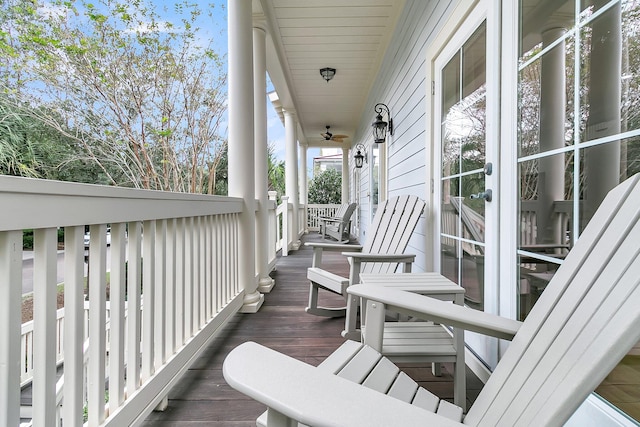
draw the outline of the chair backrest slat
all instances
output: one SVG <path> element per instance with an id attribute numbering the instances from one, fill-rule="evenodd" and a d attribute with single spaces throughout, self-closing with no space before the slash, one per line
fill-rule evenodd
<path id="1" fill-rule="evenodd" d="M 341 219 L 343 223 L 348 223 L 350 220 L 357 206 L 357 204 L 356 203 L 352 203 L 347 205 L 343 213 L 339 216 Z"/>
<path id="2" fill-rule="evenodd" d="M 341 204 L 339 208 L 336 211 L 333 217 L 336 218 L 342 218 L 344 215 L 346 211 L 349 206 L 349 204 Z"/>
<path id="3" fill-rule="evenodd" d="M 640 338 L 640 257 L 640 176 L 635 176 L 610 192 L 549 284 L 517 334 L 465 419 L 465 425 L 562 425 Z"/>
<path id="4" fill-rule="evenodd" d="M 403 195 L 387 200 L 379 206 L 372 225 L 369 229 L 370 233 L 363 248 L 363 252 L 367 253 L 388 254 L 399 254 L 404 252 L 426 205 L 419 197 L 407 195 Z M 360 272 L 371 273 L 393 272 L 397 267 L 398 263 L 364 263 Z"/>

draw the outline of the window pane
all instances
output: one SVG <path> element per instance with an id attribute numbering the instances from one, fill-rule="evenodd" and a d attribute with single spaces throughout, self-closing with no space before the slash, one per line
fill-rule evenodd
<path id="1" fill-rule="evenodd" d="M 570 236 L 572 225 L 573 204 L 572 199 L 573 190 L 572 186 L 573 152 L 553 155 L 530 161 L 520 163 L 519 168 L 520 183 L 519 236 L 518 248 L 527 253 L 518 256 L 519 286 L 519 319 L 525 318 L 555 273 L 560 262 L 566 255 L 570 247 Z"/>
<path id="2" fill-rule="evenodd" d="M 459 225 L 458 207 L 460 203 L 460 193 L 459 188 L 460 178 L 455 178 L 443 179 L 442 184 L 442 192 L 441 211 L 442 215 L 441 222 L 441 233 L 453 236 L 460 236 Z"/>
<path id="3" fill-rule="evenodd" d="M 564 147 L 573 143 L 573 134 L 571 130 L 573 121 L 573 91 L 567 88 L 573 80 L 573 56 L 574 46 L 572 37 L 560 42 L 540 57 L 521 69 L 519 77 L 519 156 L 522 157 Z M 555 42 L 563 37 L 564 31 L 560 30 L 555 33 L 546 33 L 552 36 L 549 40 L 545 40 L 545 46 Z M 542 51 L 544 45 L 540 44 L 525 56 L 525 61 Z"/>
<path id="4" fill-rule="evenodd" d="M 521 13 L 521 57 L 524 52 L 528 52 L 532 47 L 541 42 L 541 36 L 544 30 L 548 28 L 572 28 L 575 24 L 575 3 L 573 0 L 565 1 L 558 0 L 554 1 L 526 0 L 520 1 Z"/>
<path id="5" fill-rule="evenodd" d="M 474 33 L 467 41 L 462 48 L 462 65 L 463 69 L 462 80 L 462 98 L 466 98 L 484 86 L 486 81 L 486 22 L 483 22 Z"/>

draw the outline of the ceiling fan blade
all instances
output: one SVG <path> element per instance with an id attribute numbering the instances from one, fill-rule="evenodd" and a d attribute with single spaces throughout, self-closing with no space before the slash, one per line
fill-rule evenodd
<path id="1" fill-rule="evenodd" d="M 348 135 L 336 134 L 338 135 L 333 135 L 333 138 L 339 138 L 341 139 L 348 138 Z"/>

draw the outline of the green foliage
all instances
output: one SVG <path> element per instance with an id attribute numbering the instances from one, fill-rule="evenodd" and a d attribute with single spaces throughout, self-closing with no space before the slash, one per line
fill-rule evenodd
<path id="1" fill-rule="evenodd" d="M 107 177 L 98 166 L 94 163 L 82 158 L 83 149 L 76 141 L 63 135 L 30 115 L 24 112 L 22 108 L 12 106 L 5 95 L 0 94 L 0 174 L 18 176 L 90 183 L 108 183 Z"/>
<path id="2" fill-rule="evenodd" d="M 341 189 L 342 178 L 340 173 L 332 169 L 328 169 L 316 175 L 310 182 L 308 199 L 310 204 L 335 204 L 341 202 Z"/>
<path id="3" fill-rule="evenodd" d="M 164 20 L 158 7 L 148 0 L 130 2 L 110 0 L 68 2 L 57 0 L 42 6 L 34 1 L 7 0 L 0 11 L 0 90 L 13 110 L 30 117 L 46 128 L 51 137 L 55 132 L 69 148 L 64 159 L 49 159 L 55 164 L 64 164 L 66 168 L 93 164 L 100 171 L 79 178 L 83 180 L 94 178 L 101 183 L 173 191 L 208 192 L 207 179 L 219 163 L 218 159 L 226 141 L 218 130 L 226 109 L 225 98 L 226 76 L 222 59 L 210 46 L 203 45 L 199 26 L 213 27 L 197 4 L 186 1 L 172 5 L 171 16 L 178 16 L 174 22 Z M 43 176 L 32 164 L 18 155 L 10 173 L 6 167 L 1 172 L 33 176 Z M 204 12 L 209 12 L 214 5 L 208 5 Z M 61 176 L 75 180 L 76 176 Z"/>
<path id="4" fill-rule="evenodd" d="M 23 230 L 23 249 L 33 249 L 34 238 L 34 234 L 32 229 L 25 229 L 27 230 Z"/>
<path id="5" fill-rule="evenodd" d="M 276 200 L 279 205 L 282 196 L 285 194 L 285 162 L 276 158 L 275 153 L 275 148 L 273 143 L 270 143 L 268 147 L 268 191 L 276 191 L 277 193 Z"/>

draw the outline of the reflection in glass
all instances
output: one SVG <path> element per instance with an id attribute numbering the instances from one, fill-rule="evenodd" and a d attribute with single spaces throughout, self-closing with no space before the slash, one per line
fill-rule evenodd
<path id="1" fill-rule="evenodd" d="M 484 225 L 485 203 L 483 199 L 471 200 L 470 196 L 486 190 L 483 170 L 486 159 L 486 23 L 482 23 L 442 71 L 443 90 L 442 103 L 442 172 L 441 229 L 441 272 L 448 278 L 464 287 L 471 307 L 482 310 L 484 306 L 484 246 Z"/>
<path id="2" fill-rule="evenodd" d="M 570 130 L 573 119 L 573 92 L 566 87 L 568 82 L 573 81 L 573 56 L 574 46 L 573 37 L 563 40 L 565 33 L 563 29 L 545 31 L 542 42 L 524 55 L 525 61 L 536 55 L 545 47 L 562 40 L 542 56 L 521 69 L 519 75 L 519 112 L 518 145 L 520 157 L 527 156 L 563 147 L 573 143 L 573 134 Z"/>
<path id="3" fill-rule="evenodd" d="M 379 154 L 380 150 L 374 143 L 371 152 L 371 193 L 372 219 L 376 212 L 379 202 L 379 176 L 380 172 L 379 163 Z"/>
<path id="4" fill-rule="evenodd" d="M 546 2 L 526 0 L 520 1 L 521 15 L 520 30 L 521 34 L 520 52 L 522 57 L 523 53 L 531 50 L 532 46 L 540 42 L 540 35 L 544 29 L 551 27 L 560 28 L 570 28 L 574 25 L 575 17 L 575 1 L 571 0 L 565 1 L 557 0 Z"/>
<path id="5" fill-rule="evenodd" d="M 640 171 L 640 137 L 630 138 L 631 139 L 615 140 L 608 143 L 584 149 L 584 170 L 581 175 L 584 197 L 580 213 L 580 232 L 582 232 L 601 203 L 608 190 L 603 183 L 610 182 L 611 188 L 624 180 Z M 618 155 L 610 160 L 603 154 L 613 150 Z M 600 155 L 602 161 L 597 161 Z M 618 175 L 613 176 L 613 172 Z"/>
<path id="6" fill-rule="evenodd" d="M 572 200 L 573 190 L 572 181 L 573 161 L 573 151 L 519 163 L 520 201 L 518 214 L 519 222 L 518 249 L 528 252 L 519 256 L 519 318 L 524 319 L 555 272 L 559 263 L 566 256 L 571 245 L 572 220 L 574 207 Z"/>
<path id="7" fill-rule="evenodd" d="M 441 218 L 441 272 L 443 275 L 456 283 L 459 283 L 460 274 L 459 269 L 460 247 L 459 240 L 450 236 L 460 237 L 460 218 L 455 207 L 459 205 L 460 195 L 460 178 L 446 178 L 442 180 Z"/>
<path id="8" fill-rule="evenodd" d="M 581 0 L 577 17 L 574 1 L 545 2 L 522 0 L 521 4 L 518 140 L 519 157 L 544 155 L 533 160 L 519 162 L 520 205 L 518 213 L 519 223 L 518 268 L 520 272 L 518 283 L 518 317 L 524 320 L 553 276 L 568 249 L 577 239 L 608 192 L 620 182 L 640 171 L 640 62 L 640 1 Z M 636 347 L 595 391 L 634 418 L 640 421 L 640 401 L 637 397 L 640 386 L 640 345 Z M 568 147 L 573 149 L 564 153 L 556 153 Z M 545 46 L 556 46 L 545 52 Z M 543 154 L 556 150 L 553 156 Z"/>

